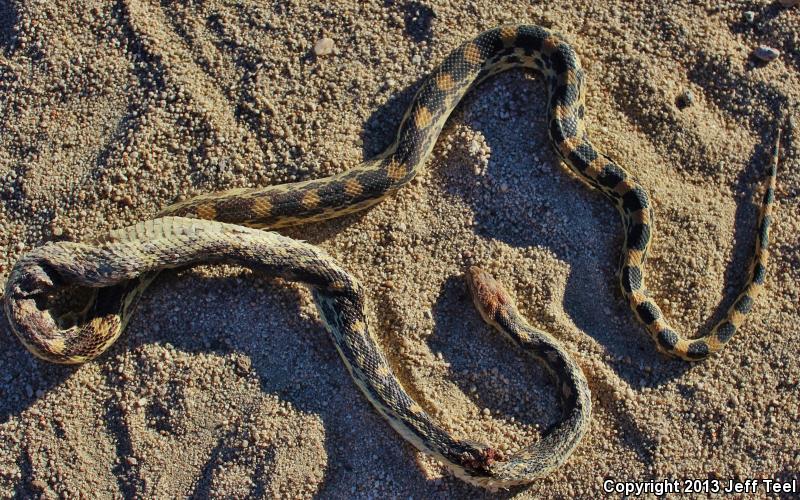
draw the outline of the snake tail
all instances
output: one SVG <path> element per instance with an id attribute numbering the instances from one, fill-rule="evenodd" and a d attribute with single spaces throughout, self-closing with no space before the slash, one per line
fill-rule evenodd
<path id="1" fill-rule="evenodd" d="M 618 205 L 626 227 L 625 249 L 619 274 L 621 288 L 631 308 L 653 338 L 659 350 L 667 354 L 689 361 L 699 361 L 721 350 L 741 327 L 752 310 L 756 300 L 764 288 L 769 257 L 769 236 L 774 210 L 777 173 L 780 151 L 781 129 L 778 129 L 774 145 L 771 150 L 771 158 L 766 183 L 766 189 L 761 202 L 753 254 L 748 270 L 747 278 L 735 300 L 724 317 L 706 335 L 695 338 L 687 338 L 680 334 L 670 325 L 659 307 L 646 290 L 644 267 L 646 255 L 653 230 L 653 217 L 644 191 L 640 190 L 637 196 L 620 199 Z M 634 187 L 630 192 L 636 192 Z"/>

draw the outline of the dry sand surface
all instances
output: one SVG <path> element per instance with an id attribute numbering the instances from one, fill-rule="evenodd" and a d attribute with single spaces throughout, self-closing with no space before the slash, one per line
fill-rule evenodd
<path id="1" fill-rule="evenodd" d="M 728 309 L 751 255 L 761 185 L 780 112 L 795 112 L 800 92 L 800 8 L 767 1 L 377 1 L 308 2 L 0 0 L 0 283 L 20 254 L 49 240 L 81 240 L 146 218 L 180 197 L 232 187 L 262 186 L 337 173 L 384 149 L 422 77 L 460 42 L 502 22 L 535 23 L 560 29 L 573 43 L 588 73 L 587 119 L 594 142 L 637 176 L 653 198 L 659 228 L 649 262 L 649 287 L 666 313 L 685 332 L 703 332 Z M 325 247 L 369 290 L 372 326 L 403 383 L 424 407 L 456 435 L 513 451 L 559 417 L 557 397 L 542 368 L 528 361 L 481 321 L 467 296 L 462 273 L 471 262 L 485 266 L 507 285 L 530 321 L 561 338 L 588 375 L 595 409 L 590 431 L 565 466 L 529 487 L 505 493 L 523 498 L 598 496 L 605 478 L 624 480 L 772 478 L 797 481 L 800 468 L 798 326 L 800 322 L 800 175 L 797 130 L 787 134 L 780 172 L 772 262 L 766 292 L 746 326 L 721 355 L 695 365 L 662 357 L 619 295 L 614 275 L 623 233 L 616 209 L 560 166 L 546 139 L 544 85 L 535 75 L 513 70 L 484 84 L 463 101 L 445 127 L 426 170 L 409 186 L 365 213 L 283 232 Z M 163 275 L 150 289 L 125 334 L 103 357 L 74 369 L 35 361 L 0 319 L 0 496 L 203 496 L 451 498 L 487 495 L 454 478 L 394 433 L 355 387 L 325 332 L 307 290 L 232 267 L 204 267 Z M 759 62 L 752 54 L 762 44 L 782 52 L 772 63 Z M 313 45 L 326 36 L 334 41 L 333 53 L 317 58 Z M 689 90 L 694 104 L 682 109 L 675 102 Z"/>

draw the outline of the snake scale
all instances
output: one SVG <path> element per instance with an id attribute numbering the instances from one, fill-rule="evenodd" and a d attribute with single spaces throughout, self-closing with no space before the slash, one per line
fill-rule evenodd
<path id="1" fill-rule="evenodd" d="M 568 458 L 588 428 L 591 410 L 590 392 L 581 369 L 556 339 L 526 323 L 501 285 L 479 268 L 469 268 L 467 280 L 480 315 L 548 369 L 562 399 L 563 417 L 536 442 L 507 457 L 494 448 L 456 439 L 441 427 L 404 391 L 368 329 L 363 287 L 320 248 L 264 230 L 332 218 L 372 206 L 407 184 L 424 165 L 448 116 L 467 91 L 498 72 L 517 67 L 533 68 L 543 75 L 548 93 L 549 135 L 556 153 L 578 177 L 610 199 L 619 210 L 625 232 L 618 280 L 627 301 L 663 353 L 688 360 L 700 360 L 720 350 L 738 330 L 764 285 L 776 179 L 780 134 L 774 148 L 766 193 L 762 202 L 754 255 L 746 283 L 724 318 L 705 336 L 692 339 L 681 335 L 672 328 L 645 288 L 645 260 L 654 232 L 653 210 L 647 191 L 629 173 L 591 144 L 584 122 L 585 76 L 573 47 L 559 34 L 541 26 L 498 26 L 459 46 L 424 80 L 401 122 L 395 142 L 376 158 L 330 177 L 255 189 L 239 189 L 202 195 L 166 208 L 158 218 L 115 231 L 90 243 L 61 242 L 45 244 L 20 258 L 7 280 L 5 309 L 14 333 L 33 354 L 58 364 L 89 361 L 107 349 L 121 334 L 142 292 L 161 269 L 207 262 L 230 262 L 309 285 L 322 318 L 354 382 L 395 430 L 420 450 L 444 463 L 461 479 L 491 489 L 527 483 L 559 466 Z M 50 308 L 48 298 L 65 286 L 89 287 L 97 292 L 84 311 L 58 316 Z"/>

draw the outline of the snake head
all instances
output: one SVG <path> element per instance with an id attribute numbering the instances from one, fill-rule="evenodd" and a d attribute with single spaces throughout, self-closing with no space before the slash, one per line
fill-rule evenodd
<path id="1" fill-rule="evenodd" d="M 476 308 L 487 323 L 494 325 L 502 321 L 504 317 L 514 310 L 514 304 L 510 296 L 501 283 L 500 283 L 490 274 L 477 266 L 473 266 L 468 269 L 466 275 L 467 283 L 471 293 Z"/>

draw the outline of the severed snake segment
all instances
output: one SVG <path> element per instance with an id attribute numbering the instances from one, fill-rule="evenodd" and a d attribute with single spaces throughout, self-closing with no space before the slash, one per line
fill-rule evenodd
<path id="1" fill-rule="evenodd" d="M 647 191 L 626 171 L 591 145 L 584 122 L 584 74 L 574 50 L 559 33 L 537 26 L 503 26 L 485 32 L 456 49 L 424 81 L 403 118 L 395 142 L 377 158 L 330 177 L 257 189 L 239 189 L 202 195 L 166 208 L 156 219 L 118 230 L 91 243 L 51 242 L 23 256 L 13 268 L 6 285 L 5 310 L 13 330 L 27 348 L 41 358 L 58 363 L 80 363 L 98 356 L 120 336 L 141 294 L 161 269 L 206 262 L 232 262 L 309 285 L 323 320 L 351 376 L 370 402 L 407 441 L 447 465 L 457 476 L 473 484 L 493 489 L 528 483 L 565 462 L 588 428 L 591 410 L 589 390 L 580 368 L 556 339 L 528 325 L 502 287 L 484 272 L 472 267 L 466 276 L 481 316 L 545 366 L 558 387 L 564 410 L 563 418 L 537 441 L 509 458 L 492 448 L 456 439 L 437 425 L 400 385 L 370 333 L 364 311 L 365 303 L 363 287 L 321 249 L 277 234 L 252 228 L 273 228 L 333 218 L 372 206 L 407 184 L 423 167 L 448 116 L 468 90 L 496 73 L 515 67 L 534 68 L 543 74 L 548 92 L 549 134 L 558 156 L 584 181 L 612 200 L 622 216 L 625 237 L 618 276 L 623 294 L 662 352 L 688 360 L 700 360 L 720 350 L 740 327 L 764 285 L 778 161 L 780 132 L 773 152 L 767 190 L 762 203 L 755 251 L 746 284 L 723 320 L 705 336 L 692 339 L 676 333 L 646 290 L 644 279 L 645 259 L 654 231 L 653 212 Z M 84 311 L 56 317 L 48 307 L 48 297 L 67 284 L 99 290 Z"/>

